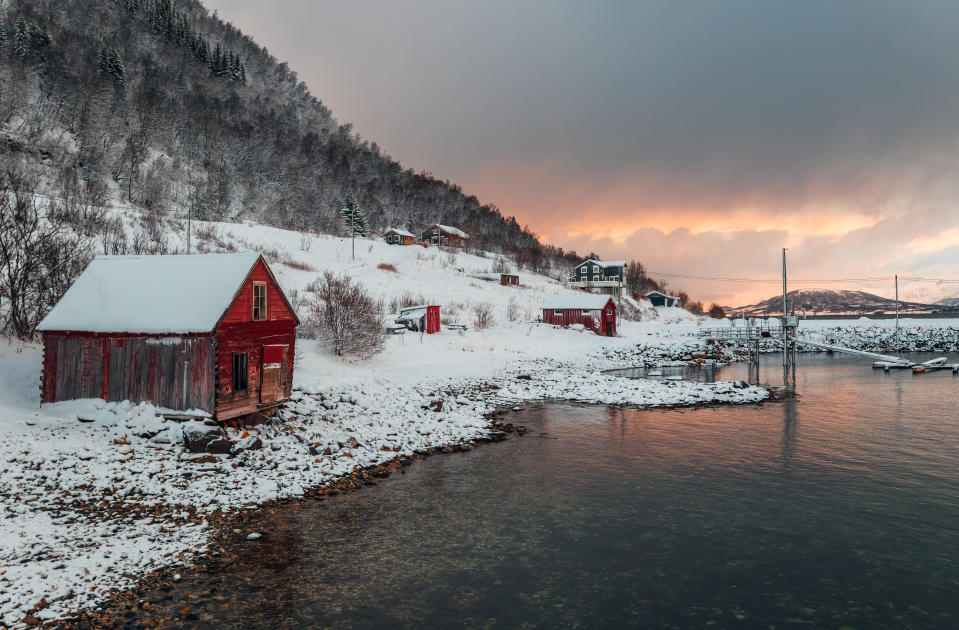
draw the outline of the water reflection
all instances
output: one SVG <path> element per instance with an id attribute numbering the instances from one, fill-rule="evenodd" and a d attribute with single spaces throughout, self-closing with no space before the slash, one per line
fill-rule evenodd
<path id="1" fill-rule="evenodd" d="M 532 405 L 510 418 L 534 429 L 527 437 L 418 463 L 374 488 L 256 516 L 263 539 L 252 545 L 239 540 L 240 555 L 215 564 L 210 573 L 186 572 L 177 592 L 200 594 L 192 613 L 199 624 L 239 627 L 346 627 L 721 628 L 725 627 L 798 628 L 959 628 L 959 553 L 956 530 L 959 519 L 959 423 L 954 422 L 955 381 L 951 375 L 875 374 L 861 361 L 819 356 L 799 358 L 799 398 L 759 406 L 647 411 L 583 406 Z M 177 626 L 185 623 L 180 596 L 166 603 L 158 593 L 149 615 L 170 616 Z M 718 377 L 738 378 L 735 365 Z"/>

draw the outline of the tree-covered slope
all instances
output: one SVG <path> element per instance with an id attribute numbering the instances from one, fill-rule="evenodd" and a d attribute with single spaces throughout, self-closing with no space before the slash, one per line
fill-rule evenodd
<path id="1" fill-rule="evenodd" d="M 98 203 L 121 200 L 160 211 L 187 211 L 201 218 L 255 219 L 280 226 L 330 233 L 342 232 L 340 209 L 347 194 L 354 193 L 371 229 L 389 226 L 418 229 L 435 222 L 457 225 L 473 236 L 472 246 L 509 253 L 521 264 L 541 270 L 569 255 L 541 244 L 511 217 L 503 217 L 494 206 L 484 205 L 452 183 L 406 169 L 371 142 L 361 139 L 348 124 L 340 124 L 285 63 L 280 63 L 248 35 L 210 14 L 197 0 L 9 0 L 0 2 L 0 160 L 43 165 L 51 194 Z"/>

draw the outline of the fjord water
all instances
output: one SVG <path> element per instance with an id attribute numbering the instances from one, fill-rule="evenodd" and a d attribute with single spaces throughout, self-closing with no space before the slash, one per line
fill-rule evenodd
<path id="1" fill-rule="evenodd" d="M 375 487 L 259 517 L 263 538 L 242 548 L 239 558 L 220 561 L 205 572 L 185 575 L 181 588 L 214 593 L 200 619 L 237 627 L 281 627 L 794 628 L 959 628 L 959 378 L 947 373 L 874 372 L 862 358 L 820 355 L 800 357 L 797 398 L 759 406 L 650 411 L 552 404 L 528 406 L 508 419 L 532 429 L 527 436 L 417 463 Z M 719 371 L 718 379 L 741 378 L 746 367 L 737 365 Z M 768 357 L 763 378 L 776 379 L 776 357 Z"/>

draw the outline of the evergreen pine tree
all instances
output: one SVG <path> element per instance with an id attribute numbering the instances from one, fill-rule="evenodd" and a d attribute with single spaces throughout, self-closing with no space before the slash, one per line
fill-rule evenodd
<path id="1" fill-rule="evenodd" d="M 340 213 L 350 234 L 358 236 L 366 236 L 368 231 L 365 215 L 359 207 L 354 195 L 351 193 L 347 193 Z"/>
<path id="2" fill-rule="evenodd" d="M 116 84 L 121 86 L 125 86 L 125 70 L 117 50 L 111 48 L 107 57 L 107 71 Z"/>
<path id="3" fill-rule="evenodd" d="M 6 25 L 4 13 L 5 13 L 5 7 L 0 3 L 0 55 L 6 51 L 6 42 L 7 38 L 6 31 Z"/>
<path id="4" fill-rule="evenodd" d="M 14 54 L 19 57 L 23 58 L 27 55 L 29 35 L 24 21 L 21 17 L 17 22 L 15 29 L 14 40 Z"/>
<path id="5" fill-rule="evenodd" d="M 109 70 L 108 57 L 108 52 L 106 47 L 101 41 L 97 51 L 96 63 L 98 71 L 102 74 L 108 74 Z"/>
<path id="6" fill-rule="evenodd" d="M 221 47 L 219 43 L 217 43 L 210 61 L 211 75 L 215 77 L 219 77 L 222 71 L 223 55 Z"/>

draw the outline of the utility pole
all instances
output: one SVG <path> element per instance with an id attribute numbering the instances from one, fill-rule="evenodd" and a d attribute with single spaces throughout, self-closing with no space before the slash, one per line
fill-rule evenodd
<path id="1" fill-rule="evenodd" d="M 787 315 L 787 277 L 786 248 L 782 248 L 782 309 L 783 315 L 781 328 L 783 348 L 783 367 L 784 385 L 788 386 L 788 371 L 789 367 L 788 350 Z"/>
<path id="2" fill-rule="evenodd" d="M 898 274 L 896 274 L 894 278 L 895 278 L 895 291 L 896 309 L 895 332 L 895 337 L 896 351 L 898 352 L 900 347 L 899 342 L 899 311 L 898 284 Z"/>

